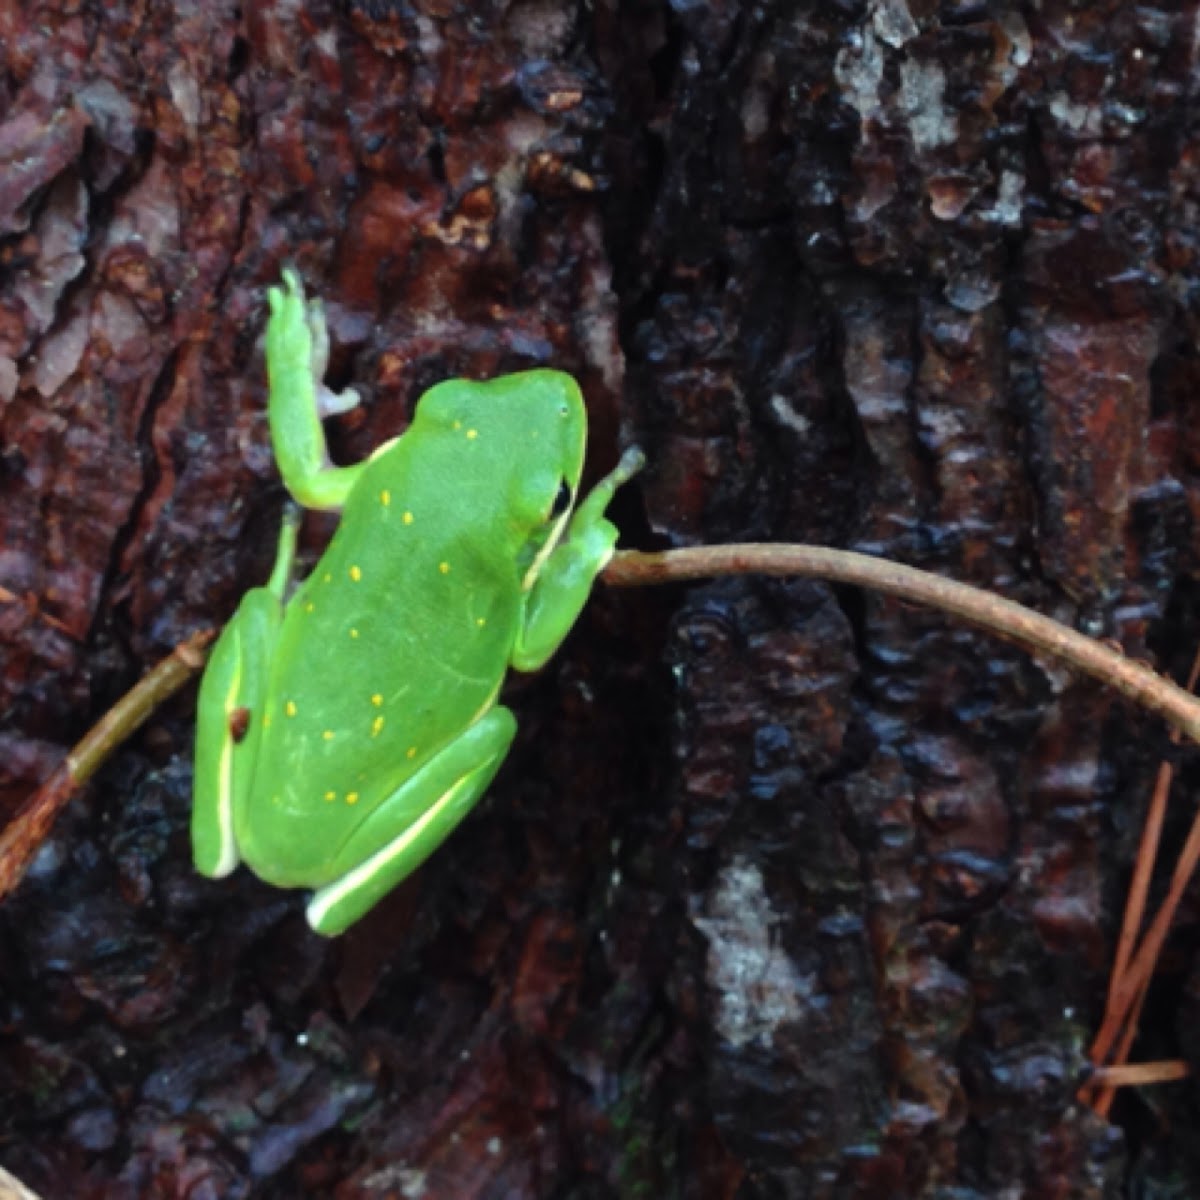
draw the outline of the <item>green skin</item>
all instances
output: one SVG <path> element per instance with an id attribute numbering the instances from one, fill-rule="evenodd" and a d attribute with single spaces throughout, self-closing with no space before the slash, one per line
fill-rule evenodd
<path id="1" fill-rule="evenodd" d="M 635 449 L 575 507 L 586 442 L 586 412 L 576 382 L 564 373 L 537 369 L 483 383 L 455 380 L 435 386 L 421 398 L 410 429 L 355 467 L 331 467 L 320 419 L 358 403 L 353 391 L 334 396 L 322 387 L 328 341 L 319 302 L 307 303 L 296 273 L 284 271 L 284 287 L 271 289 L 266 343 L 272 440 L 284 483 L 300 505 L 342 511 L 338 530 L 315 570 L 291 593 L 299 513 L 286 516 L 269 584 L 249 591 L 215 646 L 199 691 L 192 832 L 195 865 L 205 876 L 223 877 L 241 861 L 275 886 L 315 888 L 306 915 L 317 933 L 335 935 L 360 918 L 439 846 L 482 795 L 505 758 L 517 728 L 512 713 L 495 702 L 508 667 L 530 672 L 545 663 L 568 634 L 614 547 L 618 531 L 603 515 L 617 487 L 640 469 L 644 457 Z"/>

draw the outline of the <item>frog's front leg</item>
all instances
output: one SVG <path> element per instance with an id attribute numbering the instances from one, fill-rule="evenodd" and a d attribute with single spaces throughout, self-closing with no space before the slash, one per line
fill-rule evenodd
<path id="1" fill-rule="evenodd" d="M 266 334 L 266 355 L 269 384 L 269 421 L 276 460 L 289 492 L 304 507 L 339 511 L 366 464 L 340 468 L 331 465 L 321 420 L 324 416 L 347 411 L 359 402 L 353 389 L 334 394 L 322 383 L 328 356 L 328 333 L 320 300 L 306 301 L 302 284 L 295 270 L 283 270 L 283 288 L 273 287 L 268 290 L 270 313 Z"/>
<path id="2" fill-rule="evenodd" d="M 511 657 L 512 665 L 522 671 L 536 670 L 550 658 L 575 623 L 587 599 L 596 577 L 612 557 L 619 531 L 603 515 L 617 488 L 643 467 L 646 458 L 640 449 L 631 446 L 623 455 L 616 468 L 597 484 L 575 511 L 563 540 L 547 557 L 526 597 L 524 619 Z"/>
<path id="3" fill-rule="evenodd" d="M 201 874 L 216 878 L 229 874 L 239 861 L 234 828 L 234 810 L 245 802 L 252 786 L 269 673 L 283 615 L 284 600 L 294 566 L 300 511 L 290 505 L 284 516 L 274 569 L 267 585 L 248 591 L 214 646 L 202 680 L 197 703 L 197 731 L 194 761 L 194 796 L 191 829 L 195 867 Z"/>
<path id="4" fill-rule="evenodd" d="M 339 852 L 334 868 L 345 867 L 342 877 L 316 891 L 307 908 L 307 919 L 314 931 L 331 937 L 358 920 L 437 849 L 481 797 L 502 764 L 516 731 L 516 723 L 509 709 L 494 707 L 433 757 L 383 801 L 353 833 Z"/>

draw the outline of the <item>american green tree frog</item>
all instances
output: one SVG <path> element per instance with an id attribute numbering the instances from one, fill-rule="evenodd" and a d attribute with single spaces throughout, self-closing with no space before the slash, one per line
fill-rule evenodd
<path id="1" fill-rule="evenodd" d="M 285 270 L 282 288 L 270 288 L 266 349 L 271 440 L 286 488 L 301 506 L 342 512 L 336 534 L 315 568 L 297 587 L 293 581 L 298 509 L 285 518 L 270 582 L 248 592 L 214 647 L 199 693 L 192 834 L 195 865 L 204 876 L 224 877 L 241 861 L 272 885 L 315 889 L 306 914 L 316 932 L 335 935 L 357 920 L 436 849 L 483 794 L 506 756 L 516 730 L 514 716 L 496 701 L 507 668 L 532 671 L 546 662 L 575 623 L 595 578 L 613 554 L 617 531 L 604 515 L 616 489 L 642 466 L 643 455 L 632 448 L 576 507 L 586 442 L 586 413 L 577 383 L 558 370 L 531 370 L 486 382 L 448 381 L 422 395 L 409 430 L 354 467 L 330 465 L 321 419 L 358 403 L 353 391 L 335 395 L 322 386 L 328 343 L 321 304 L 307 301 L 297 274 Z"/>

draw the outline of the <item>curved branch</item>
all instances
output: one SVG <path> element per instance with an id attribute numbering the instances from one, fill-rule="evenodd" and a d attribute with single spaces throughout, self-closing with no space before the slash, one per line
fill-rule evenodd
<path id="1" fill-rule="evenodd" d="M 0 901 L 16 888 L 59 814 L 80 786 L 94 774 L 114 750 L 130 737 L 161 704 L 178 690 L 204 666 L 208 645 L 216 636 L 215 631 L 205 630 L 191 636 L 125 694 L 88 732 L 0 832 Z"/>
<path id="2" fill-rule="evenodd" d="M 747 543 L 649 553 L 626 551 L 617 553 L 602 575 L 608 585 L 623 586 L 670 583 L 733 574 L 791 575 L 856 585 L 947 612 L 1036 653 L 1043 654 L 1101 681 L 1137 704 L 1157 713 L 1200 744 L 1200 700 L 1144 665 L 1056 621 L 996 594 L 903 565 L 863 554 L 810 545 Z"/>

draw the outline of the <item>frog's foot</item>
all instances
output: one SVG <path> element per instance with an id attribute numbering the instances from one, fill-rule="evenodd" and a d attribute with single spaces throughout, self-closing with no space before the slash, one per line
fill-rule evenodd
<path id="1" fill-rule="evenodd" d="M 315 297 L 307 303 L 306 316 L 310 338 L 310 366 L 315 390 L 318 414 L 321 419 L 349 411 L 359 404 L 361 398 L 352 387 L 339 392 L 334 392 L 325 385 L 323 381 L 328 365 L 329 351 L 329 338 L 323 303 Z"/>

